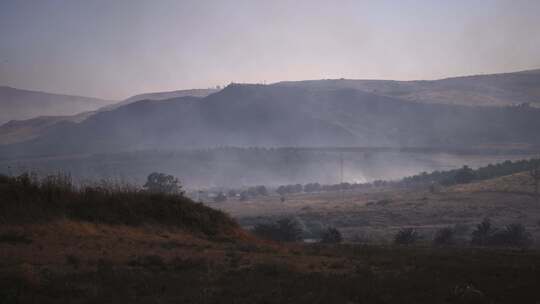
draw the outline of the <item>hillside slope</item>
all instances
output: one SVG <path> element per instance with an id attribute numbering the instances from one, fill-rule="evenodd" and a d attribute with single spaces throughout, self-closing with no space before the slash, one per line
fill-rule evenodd
<path id="1" fill-rule="evenodd" d="M 189 89 L 185 90 L 177 90 L 173 91 L 159 92 L 145 93 L 132 96 L 114 105 L 116 107 L 132 103 L 136 101 L 145 100 L 161 100 L 170 99 L 189 96 L 194 97 L 205 97 L 211 94 L 215 93 L 219 91 L 219 89 Z"/>
<path id="2" fill-rule="evenodd" d="M 534 185 L 532 177 L 529 174 L 529 172 L 521 172 L 487 180 L 453 186 L 449 188 L 449 191 L 462 192 L 491 192 L 514 193 L 527 194 L 534 197 Z"/>
<path id="3" fill-rule="evenodd" d="M 112 103 L 112 101 L 86 97 L 56 94 L 41 92 L 17 89 L 9 87 L 0 87 L 0 125 L 11 120 L 22 120 L 32 118 L 39 116 L 52 116 L 71 115 L 87 111 L 91 111 Z"/>
<path id="4" fill-rule="evenodd" d="M 98 113 L 80 123 L 62 123 L 35 140 L 0 148 L 0 156 L 8 157 L 128 151 L 146 149 L 203 148 L 229 145 L 238 146 L 428 146 L 465 146 L 485 144 L 502 144 L 523 143 L 527 145 L 540 145 L 540 109 L 516 107 L 475 107 L 429 104 L 411 102 L 350 89 L 315 91 L 294 87 L 235 84 L 205 98 L 185 97 L 162 101 L 140 101 L 108 111 Z"/>
<path id="5" fill-rule="evenodd" d="M 377 94 L 406 100 L 426 103 L 449 104 L 476 106 L 507 106 L 528 103 L 540 107 L 540 69 L 511 73 L 493 74 L 456 77 L 437 80 L 400 81 L 386 80 L 357 80 L 349 79 L 300 81 L 282 82 L 275 84 L 281 86 L 291 86 L 308 88 L 314 90 L 320 90 L 345 88 L 356 89 Z"/>
<path id="6" fill-rule="evenodd" d="M 88 111 L 72 115 L 56 116 L 40 116 L 33 118 L 22 120 L 11 121 L 2 125 L 0 122 L 0 145 L 10 144 L 27 141 L 39 137 L 51 129 L 59 123 L 64 122 L 80 122 L 93 115 L 100 112 L 112 110 L 124 105 L 143 100 L 161 100 L 188 96 L 197 97 L 204 97 L 218 91 L 217 89 L 192 89 L 190 90 L 180 90 L 168 92 L 160 92 L 140 94 L 128 98 L 120 102 L 104 106 L 94 111 Z"/>

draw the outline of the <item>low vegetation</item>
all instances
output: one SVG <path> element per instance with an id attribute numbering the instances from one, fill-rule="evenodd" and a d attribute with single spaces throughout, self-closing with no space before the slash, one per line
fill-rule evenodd
<path id="1" fill-rule="evenodd" d="M 0 303 L 123 303 L 339 303 L 534 303 L 539 299 L 536 290 L 540 259 L 536 250 L 493 249 L 488 247 L 525 247 L 532 238 L 523 225 L 513 224 L 497 228 L 488 220 L 483 220 L 472 232 L 455 226 L 438 229 L 433 238 L 434 246 L 426 246 L 418 230 L 411 228 L 401 229 L 395 236 L 396 246 L 342 243 L 341 231 L 333 226 L 322 226 L 317 232 L 322 244 L 303 244 L 299 242 L 310 227 L 302 217 L 286 217 L 254 225 L 254 234 L 280 243 L 230 237 L 231 242 L 218 242 L 220 232 L 239 228 L 226 214 L 189 200 L 178 191 L 152 191 L 127 185 L 107 183 L 75 187 L 68 176 L 62 175 L 40 178 L 27 174 L 15 177 L 0 176 L 0 227 L 8 227 L 0 232 Z M 381 198 L 366 208 L 389 208 L 399 204 L 398 199 Z M 452 245 L 461 245 L 465 234 L 467 239 L 472 237 L 474 245 L 467 248 Z M 58 226 L 51 225 L 55 219 L 63 219 Z M 165 178 L 165 182 L 175 184 L 175 179 Z"/>
<path id="2" fill-rule="evenodd" d="M 437 246 L 444 246 L 455 245 L 456 243 L 455 232 L 453 228 L 449 227 L 444 227 L 446 228 L 442 228 L 437 231 L 433 240 L 433 244 Z"/>
<path id="3" fill-rule="evenodd" d="M 513 174 L 526 171 L 530 172 L 534 184 L 537 185 L 540 178 L 540 174 L 536 177 L 537 168 L 540 168 L 540 159 L 529 159 L 531 160 L 507 161 L 496 164 L 491 164 L 474 170 L 466 166 L 459 169 L 444 171 L 435 171 L 431 173 L 424 172 L 420 174 L 405 178 L 399 183 L 400 185 L 411 186 L 422 184 L 430 185 L 435 183 L 447 186 L 459 184 L 469 183 L 473 181 L 479 181 Z"/>
<path id="4" fill-rule="evenodd" d="M 180 228 L 213 236 L 237 228 L 237 224 L 229 216 L 222 212 L 208 207 L 201 203 L 197 203 L 182 195 L 175 181 L 165 177 L 165 185 L 146 185 L 147 190 L 138 189 L 133 186 L 103 182 L 95 185 L 75 187 L 68 175 L 53 175 L 40 178 L 31 174 L 23 174 L 15 177 L 0 176 L 0 196 L 2 200 L 0 207 L 0 223 L 28 223 L 63 218 L 101 223 L 131 225 L 154 224 L 175 226 Z M 159 183 L 159 176 L 151 181 Z M 160 188 L 167 191 L 158 191 Z"/>
<path id="5" fill-rule="evenodd" d="M 418 232 L 415 229 L 411 228 L 404 228 L 400 230 L 399 230 L 395 236 L 394 239 L 394 243 L 398 245 L 411 245 L 415 243 L 420 240 L 420 236 Z"/>
<path id="6" fill-rule="evenodd" d="M 254 227 L 253 232 L 258 236 L 265 239 L 281 242 L 293 242 L 301 240 L 302 230 L 298 222 L 292 219 L 287 218 L 283 218 L 275 222 L 269 223 L 262 223 L 258 224 Z"/>
<path id="7" fill-rule="evenodd" d="M 489 219 L 486 219 L 479 224 L 478 224 L 474 232 L 473 230 L 471 244 L 479 246 L 488 246 L 511 247 L 529 247 L 532 243 L 532 239 L 530 234 L 522 224 L 516 223 L 508 225 L 502 229 L 498 229 L 493 227 Z"/>
<path id="8" fill-rule="evenodd" d="M 22 233 L 21 232 L 13 231 L 7 231 L 0 234 L 0 244 L 9 244 L 13 245 L 22 244 L 28 244 L 32 243 L 32 240 Z"/>
<path id="9" fill-rule="evenodd" d="M 341 232 L 337 229 L 333 227 L 328 227 L 327 229 L 322 232 L 320 243 L 332 244 L 341 243 L 343 239 Z"/>
<path id="10" fill-rule="evenodd" d="M 147 191 L 151 193 L 155 193 L 176 194 L 183 195 L 184 193 L 181 186 L 179 181 L 176 177 L 162 173 L 155 172 L 150 174 L 147 178 L 147 182 L 144 184 L 143 188 Z"/>
<path id="11" fill-rule="evenodd" d="M 336 184 L 322 184 L 318 183 L 296 184 L 281 185 L 273 190 L 282 197 L 289 195 L 303 193 L 313 193 L 343 191 L 354 190 L 367 190 L 375 188 L 390 187 L 428 187 L 431 193 L 435 193 L 439 191 L 442 186 L 449 186 L 461 184 L 467 184 L 476 181 L 481 181 L 522 172 L 529 172 L 531 184 L 534 188 L 534 193 L 540 200 L 540 195 L 538 194 L 540 182 L 540 159 L 531 159 L 529 160 L 507 161 L 474 169 L 467 166 L 457 169 L 442 171 L 436 171 L 429 173 L 425 172 L 394 181 L 377 180 L 367 183 L 354 183 L 344 182 Z M 246 200 L 250 198 L 256 198 L 260 196 L 266 196 L 270 193 L 265 186 L 257 186 L 255 187 L 250 187 L 246 190 L 231 189 L 228 197 L 235 197 L 238 192 L 241 200 Z"/>

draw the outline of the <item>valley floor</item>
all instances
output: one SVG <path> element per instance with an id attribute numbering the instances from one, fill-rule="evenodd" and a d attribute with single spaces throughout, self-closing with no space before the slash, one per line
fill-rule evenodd
<path id="1" fill-rule="evenodd" d="M 429 242 L 437 230 L 444 227 L 455 227 L 463 242 L 467 242 L 471 232 L 484 218 L 489 218 L 498 228 L 513 223 L 523 224 L 532 235 L 536 246 L 540 246 L 540 201 L 534 198 L 533 189 L 525 172 L 490 180 L 443 188 L 433 193 L 426 189 L 406 189 L 386 188 L 355 191 L 308 193 L 288 195 L 283 203 L 278 195 L 257 198 L 245 201 L 231 200 L 220 203 L 210 203 L 212 207 L 224 210 L 235 218 L 247 229 L 258 223 L 283 217 L 291 217 L 299 220 L 308 231 L 316 231 L 327 226 L 337 227 L 348 241 L 355 241 L 377 243 L 389 243 L 398 230 L 406 227 L 415 229 L 422 235 L 425 242 Z"/>

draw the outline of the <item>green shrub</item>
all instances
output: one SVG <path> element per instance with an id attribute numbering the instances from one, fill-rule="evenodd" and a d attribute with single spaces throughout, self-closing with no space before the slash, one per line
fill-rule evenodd
<path id="1" fill-rule="evenodd" d="M 321 239 L 321 243 L 333 244 L 342 242 L 342 237 L 341 232 L 337 229 L 333 227 L 329 227 L 329 228 L 322 232 Z"/>
<path id="2" fill-rule="evenodd" d="M 143 187 L 149 192 L 154 193 L 177 194 L 184 194 L 181 190 L 182 188 L 177 178 L 171 175 L 167 175 L 163 173 L 154 172 L 148 175 L 147 181 Z"/>
<path id="3" fill-rule="evenodd" d="M 531 235 L 521 223 L 507 225 L 504 229 L 500 230 L 491 227 L 491 222 L 487 218 L 483 222 L 477 225 L 477 229 L 473 232 L 472 245 L 489 246 L 527 247 L 532 244 L 532 240 Z"/>
<path id="4" fill-rule="evenodd" d="M 400 245 L 410 245 L 416 243 L 420 238 L 419 234 L 418 233 L 415 229 L 411 228 L 404 228 L 400 230 L 397 233 L 394 238 L 394 243 Z"/>
<path id="5" fill-rule="evenodd" d="M 302 229 L 296 220 L 285 218 L 273 223 L 257 224 L 254 228 L 253 232 L 257 235 L 263 238 L 276 241 L 285 242 L 293 242 L 301 240 Z"/>
<path id="6" fill-rule="evenodd" d="M 484 246 L 489 244 L 492 237 L 496 230 L 492 227 L 491 222 L 488 218 L 485 218 L 481 223 L 477 225 L 475 230 L 472 233 L 472 238 L 471 243 L 474 245 Z"/>
<path id="7" fill-rule="evenodd" d="M 468 167 L 468 166 L 464 166 L 456 172 L 454 176 L 454 183 L 457 184 L 464 184 L 469 183 L 475 180 L 476 176 L 475 171 Z"/>
<path id="8" fill-rule="evenodd" d="M 138 225 L 149 223 L 176 226 L 194 232 L 201 232 L 207 235 L 214 236 L 238 227 L 235 221 L 223 212 L 195 202 L 181 194 L 159 193 L 138 190 L 136 187 L 108 182 L 77 188 L 72 184 L 69 176 L 49 176 L 39 179 L 29 174 L 24 174 L 17 177 L 3 177 L 0 181 L 0 196 L 2 200 L 0 207 L 0 222 L 33 222 L 65 217 L 72 219 L 113 224 Z"/>
<path id="9" fill-rule="evenodd" d="M 505 229 L 497 231 L 491 238 L 490 244 L 496 246 L 522 247 L 527 247 L 532 244 L 532 239 L 530 234 L 522 224 L 510 224 L 505 227 Z"/>

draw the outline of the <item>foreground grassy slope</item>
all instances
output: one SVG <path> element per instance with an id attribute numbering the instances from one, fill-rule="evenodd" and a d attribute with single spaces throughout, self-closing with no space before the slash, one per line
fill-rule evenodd
<path id="1" fill-rule="evenodd" d="M 134 227 L 64 221 L 52 223 L 2 227 L 2 235 L 18 231 L 19 241 L 0 241 L 0 293 L 3 303 L 279 303 L 534 303 L 540 299 L 535 289 L 540 275 L 540 253 L 531 251 L 412 247 L 361 246 L 356 245 L 310 246 L 291 245 L 279 246 L 235 240 L 217 242 L 195 237 L 179 230 L 156 227 Z M 466 302 L 471 295 L 479 294 L 477 302 Z"/>
<path id="2" fill-rule="evenodd" d="M 2 200 L 0 207 L 0 222 L 11 223 L 25 223 L 64 218 L 101 223 L 130 225 L 157 224 L 181 228 L 196 233 L 201 233 L 210 236 L 227 233 L 237 228 L 236 223 L 225 213 L 210 208 L 181 195 L 173 195 L 141 191 L 125 185 L 109 185 L 105 184 L 84 187 L 76 190 L 67 176 L 50 176 L 40 180 L 26 174 L 16 177 L 0 176 L 0 196 Z"/>
<path id="3" fill-rule="evenodd" d="M 67 187 L 52 187 L 62 185 L 61 181 L 36 183 L 24 178 L 3 178 L 0 184 L 0 298 L 2 303 L 305 303 L 536 303 L 540 298 L 535 288 L 540 277 L 540 254 L 536 251 L 384 246 L 273 244 L 256 239 L 238 228 L 234 221 L 224 214 L 181 197 L 160 195 L 118 189 L 108 190 L 93 187 L 84 191 L 76 191 Z M 202 226 L 218 227 L 209 229 Z"/>

